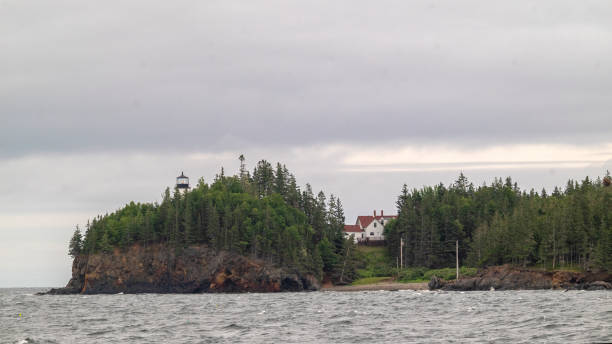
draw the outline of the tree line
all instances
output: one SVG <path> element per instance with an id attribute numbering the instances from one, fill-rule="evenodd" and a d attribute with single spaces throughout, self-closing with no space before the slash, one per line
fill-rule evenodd
<path id="1" fill-rule="evenodd" d="M 90 254 L 128 248 L 132 245 L 148 246 L 161 243 L 179 250 L 192 245 L 205 245 L 217 251 L 223 250 L 258 258 L 302 272 L 313 272 L 320 278 L 326 276 L 335 281 L 349 281 L 355 276 L 354 259 L 351 248 L 352 242 L 344 239 L 342 231 L 345 219 L 341 200 L 332 194 L 327 198 L 322 190 L 314 195 L 311 185 L 306 184 L 303 190 L 297 185 L 295 176 L 283 165 L 277 163 L 275 167 L 265 160 L 258 161 L 252 173 L 246 170 L 244 156 L 240 155 L 240 171 L 234 176 L 226 176 L 223 167 L 210 185 L 201 178 L 192 189 L 184 193 L 167 188 L 163 194 L 161 203 L 130 203 L 113 213 L 98 216 L 87 223 L 83 236 L 78 226 L 69 244 L 69 254 L 74 257 L 80 254 Z"/>
<path id="2" fill-rule="evenodd" d="M 467 265 L 474 266 L 498 265 L 507 263 L 526 266 L 541 266 L 549 268 L 570 267 L 612 269 L 612 179 L 608 171 L 606 176 L 593 181 L 587 177 L 581 181 L 569 180 L 563 190 L 557 187 L 550 194 L 544 189 L 539 192 L 520 190 L 510 177 L 504 180 L 496 178 L 492 184 L 475 187 L 462 173 L 454 183 L 447 187 L 442 184 L 409 190 L 405 184 L 397 200 L 398 218 L 389 223 L 385 228 L 388 247 L 393 255 L 399 256 L 400 240 L 404 240 L 404 254 L 406 265 L 434 268 L 455 266 L 455 243 L 458 239 L 460 261 Z"/>

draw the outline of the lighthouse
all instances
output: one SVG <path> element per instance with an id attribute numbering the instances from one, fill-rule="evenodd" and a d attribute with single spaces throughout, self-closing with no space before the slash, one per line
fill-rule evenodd
<path id="1" fill-rule="evenodd" d="M 181 174 L 181 175 L 176 178 L 176 188 L 180 191 L 178 192 L 185 193 L 189 188 L 189 179 L 187 176 L 186 177 L 182 171 Z"/>

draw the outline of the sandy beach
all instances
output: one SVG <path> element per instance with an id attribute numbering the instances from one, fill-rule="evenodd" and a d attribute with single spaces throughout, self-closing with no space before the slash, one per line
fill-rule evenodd
<path id="1" fill-rule="evenodd" d="M 342 292 L 363 291 L 371 291 L 384 290 L 388 291 L 403 290 L 428 290 L 427 282 L 417 283 L 403 283 L 387 282 L 378 283 L 352 286 L 351 285 L 343 286 L 337 286 L 325 287 L 321 288 L 321 291 L 338 291 Z"/>

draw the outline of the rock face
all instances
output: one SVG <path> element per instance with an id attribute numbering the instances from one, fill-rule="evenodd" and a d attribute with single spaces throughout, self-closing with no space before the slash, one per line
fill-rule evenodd
<path id="1" fill-rule="evenodd" d="M 612 289 L 612 274 L 606 272 L 594 273 L 586 273 L 566 271 L 556 271 L 554 272 L 512 267 L 507 265 L 489 267 L 479 271 L 475 277 L 461 278 L 457 281 L 430 281 L 431 285 L 437 287 L 429 289 L 458 290 L 466 291 L 475 290 L 491 290 L 491 288 L 498 290 L 541 289 L 580 289 L 591 290 Z"/>
<path id="2" fill-rule="evenodd" d="M 259 260 L 223 251 L 218 253 L 204 246 L 192 246 L 178 251 L 161 245 L 155 245 L 145 248 L 135 245 L 123 252 L 117 249 L 113 252 L 79 256 L 74 259 L 72 269 L 72 277 L 65 288 L 51 289 L 50 294 L 66 294 L 81 293 L 85 294 L 108 293 L 192 293 L 215 292 L 270 292 L 316 290 L 320 288 L 318 280 L 312 275 L 302 275 Z"/>
<path id="3" fill-rule="evenodd" d="M 442 288 L 444 285 L 444 281 L 436 276 L 432 276 L 428 284 L 428 286 L 429 290 L 433 290 Z"/>

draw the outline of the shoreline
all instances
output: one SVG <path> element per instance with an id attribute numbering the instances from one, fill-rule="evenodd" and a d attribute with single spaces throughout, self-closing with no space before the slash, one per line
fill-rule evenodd
<path id="1" fill-rule="evenodd" d="M 341 286 L 323 287 L 319 291 L 326 292 L 334 291 L 339 292 L 346 292 L 369 291 L 379 291 L 381 290 L 386 291 L 409 290 L 428 290 L 427 282 L 407 283 L 383 282 L 384 283 L 379 283 L 359 285 L 352 286 L 352 285 Z"/>

